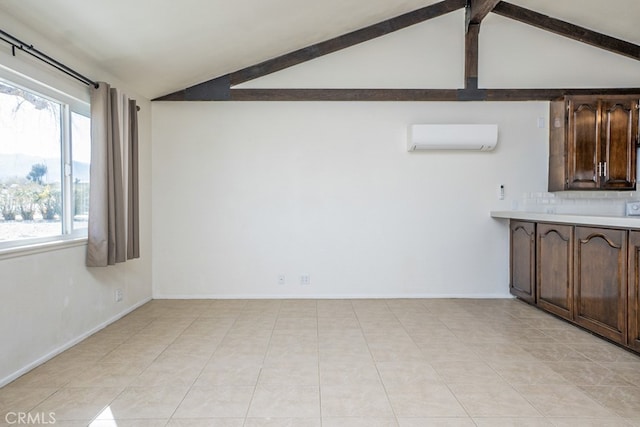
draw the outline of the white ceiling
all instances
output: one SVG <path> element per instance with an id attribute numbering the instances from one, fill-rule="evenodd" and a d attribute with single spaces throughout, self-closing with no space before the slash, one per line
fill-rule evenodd
<path id="1" fill-rule="evenodd" d="M 210 0 L 0 0 L 0 10 L 77 57 L 86 57 L 145 96 L 153 98 L 226 74 L 286 53 L 437 2 L 436 0 Z M 640 45 L 640 0 L 510 0 L 515 4 Z"/>

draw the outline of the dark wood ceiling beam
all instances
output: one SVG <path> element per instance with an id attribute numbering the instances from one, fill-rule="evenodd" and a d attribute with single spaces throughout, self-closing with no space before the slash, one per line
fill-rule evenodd
<path id="1" fill-rule="evenodd" d="M 495 101 L 548 100 L 558 99 L 565 95 L 590 94 L 639 94 L 639 89 L 478 89 L 478 49 L 480 22 L 491 12 L 576 40 L 640 61 L 640 46 L 553 18 L 503 1 L 489 0 L 455 0 L 445 0 L 432 5 L 285 55 L 181 90 L 153 100 L 182 101 L 218 101 L 225 100 L 284 101 L 313 100 L 354 101 L 470 101 L 488 100 Z M 465 41 L 465 89 L 231 89 L 231 86 L 328 54 L 456 10 L 466 6 L 468 29 Z"/>
<path id="2" fill-rule="evenodd" d="M 469 0 L 467 5 L 466 24 L 467 32 L 471 24 L 480 24 L 483 19 L 491 12 L 500 1 L 501 0 Z"/>
<path id="3" fill-rule="evenodd" d="M 550 89 L 230 89 L 230 100 L 235 101 L 548 101 L 560 99 L 567 95 L 640 95 L 640 88 L 604 88 L 572 89 L 552 88 Z"/>
<path id="4" fill-rule="evenodd" d="M 622 55 L 638 60 L 640 60 L 640 46 L 635 44 L 600 33 L 521 7 L 502 1 L 494 7 L 493 12 L 499 15 L 516 20 L 553 33 Z"/>
<path id="5" fill-rule="evenodd" d="M 446 14 L 465 7 L 467 0 L 445 0 L 440 2 L 381 22 L 320 43 L 315 44 L 241 70 L 231 73 L 230 78 L 231 85 L 237 85 L 256 78 L 317 58 L 396 31 Z"/>
<path id="6" fill-rule="evenodd" d="M 381 22 L 292 52 L 199 84 L 155 99 L 172 101 L 191 100 L 205 100 L 209 93 L 213 97 L 208 100 L 223 100 L 225 96 L 224 88 L 219 85 L 222 81 L 229 81 L 229 87 L 243 83 L 290 67 L 391 33 L 466 7 L 466 0 L 445 0 L 440 2 Z"/>
<path id="7" fill-rule="evenodd" d="M 211 101 L 230 100 L 230 91 L 229 74 L 221 77 L 214 79 L 155 99 L 152 101 Z"/>
<path id="8" fill-rule="evenodd" d="M 468 0 L 465 13 L 465 89 L 478 89 L 479 41 L 480 26 L 482 21 L 493 9 L 501 0 Z"/>
<path id="9" fill-rule="evenodd" d="M 445 89 L 231 89 L 231 100 L 236 101 L 395 101 L 428 100 L 457 101 L 457 90 Z"/>
<path id="10" fill-rule="evenodd" d="M 478 89 L 478 73 L 479 51 L 479 39 L 480 23 L 470 24 L 465 35 L 465 89 Z"/>

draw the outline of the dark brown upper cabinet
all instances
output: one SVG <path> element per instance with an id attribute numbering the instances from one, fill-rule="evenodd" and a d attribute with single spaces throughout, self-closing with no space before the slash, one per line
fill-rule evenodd
<path id="1" fill-rule="evenodd" d="M 550 120 L 549 191 L 576 190 L 636 190 L 636 155 L 638 140 L 638 96 L 570 96 L 561 101 L 551 101 Z"/>

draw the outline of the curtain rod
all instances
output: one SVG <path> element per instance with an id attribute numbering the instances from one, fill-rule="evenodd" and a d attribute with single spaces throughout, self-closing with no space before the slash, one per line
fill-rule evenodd
<path id="1" fill-rule="evenodd" d="M 16 49 L 18 49 L 47 64 L 47 65 L 51 66 L 73 78 L 89 86 L 93 86 L 94 88 L 98 88 L 99 84 L 95 82 L 74 70 L 69 67 L 50 57 L 37 49 L 32 45 L 26 43 L 6 32 L 0 29 L 0 39 L 12 46 L 12 55 L 16 57 Z"/>

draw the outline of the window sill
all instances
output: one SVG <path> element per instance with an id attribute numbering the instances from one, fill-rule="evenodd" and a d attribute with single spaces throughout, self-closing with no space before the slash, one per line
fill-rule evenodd
<path id="1" fill-rule="evenodd" d="M 52 241 L 32 243 L 26 243 L 23 245 L 4 248 L 0 248 L 0 260 L 2 260 L 19 257 L 37 254 L 57 250 L 65 249 L 73 247 L 82 246 L 87 244 L 87 237 L 85 236 L 80 237 L 76 236 L 70 236 L 66 237 L 61 237 L 58 239 Z"/>

